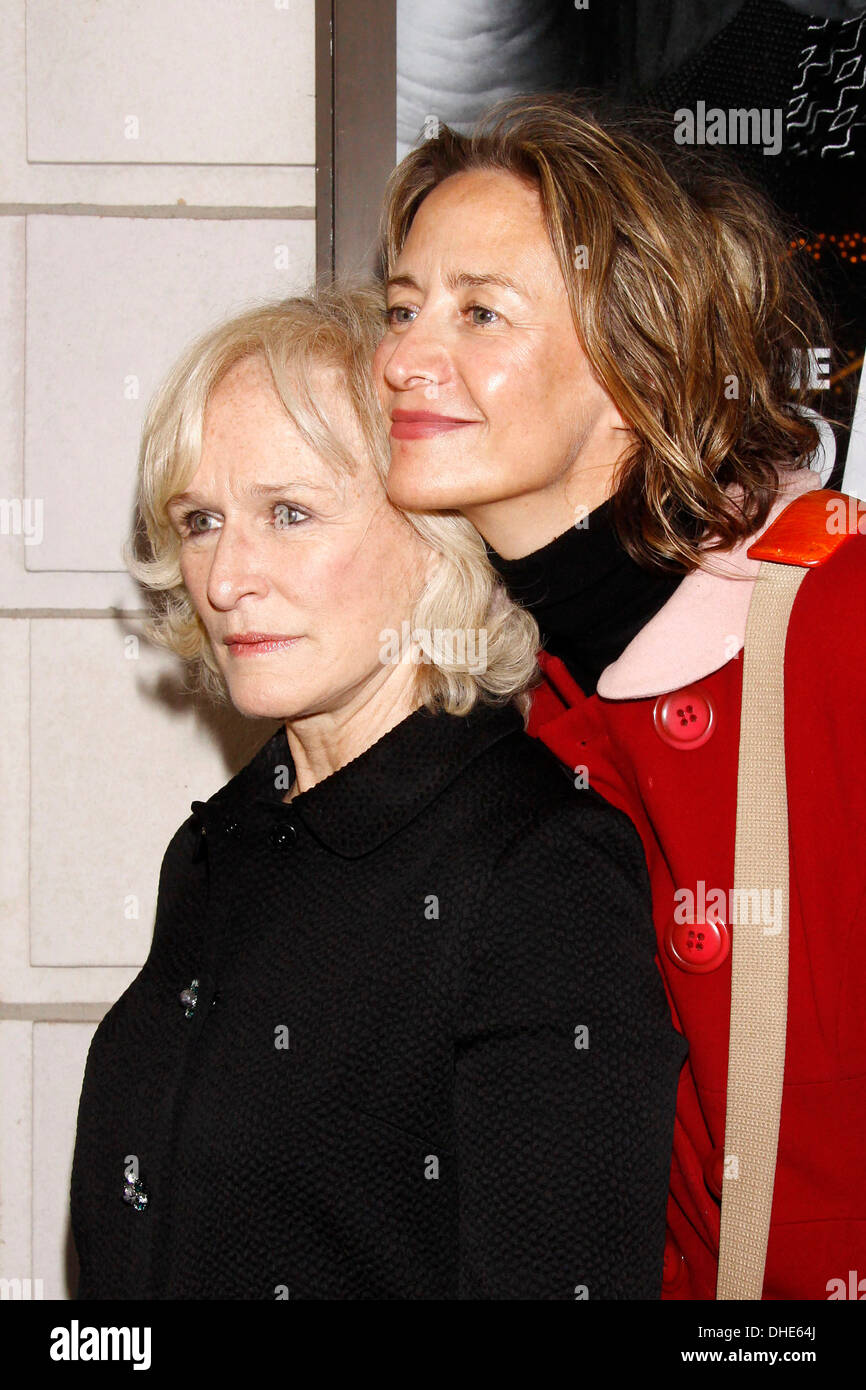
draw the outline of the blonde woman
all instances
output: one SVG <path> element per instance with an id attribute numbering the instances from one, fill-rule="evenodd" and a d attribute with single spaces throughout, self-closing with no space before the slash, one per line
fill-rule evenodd
<path id="1" fill-rule="evenodd" d="M 72 1221 L 81 1264 L 80 1298 L 242 1299 L 598 1299 L 658 1297 L 676 1081 L 683 1055 L 654 966 L 646 873 L 639 840 L 628 820 L 593 794 L 578 795 L 550 753 L 525 735 L 523 713 L 535 671 L 536 626 L 499 588 L 476 533 L 461 517 L 403 516 L 386 498 L 387 441 L 370 372 L 383 314 L 374 294 L 334 290 L 252 311 L 203 337 L 178 365 L 151 405 L 141 450 L 140 503 L 149 553 L 130 562 L 157 604 L 153 632 L 244 714 L 278 720 L 276 732 L 227 786 L 195 802 L 163 858 L 154 942 L 141 973 L 100 1024 L 91 1047 L 81 1098 L 72 1184 Z"/>

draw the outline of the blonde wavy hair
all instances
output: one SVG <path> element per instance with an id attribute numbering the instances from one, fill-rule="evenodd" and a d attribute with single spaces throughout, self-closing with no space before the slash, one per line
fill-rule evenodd
<path id="1" fill-rule="evenodd" d="M 238 361 L 257 355 L 266 363 L 283 406 L 304 441 L 335 469 L 354 473 L 358 462 L 330 425 L 322 396 L 323 369 L 336 369 L 360 428 L 362 438 L 384 489 L 390 461 L 387 425 L 373 385 L 372 358 L 383 331 L 385 301 L 377 287 L 334 284 L 308 294 L 256 307 L 204 333 L 182 356 L 152 398 L 143 428 L 139 458 L 137 524 L 123 551 L 129 571 L 148 591 L 153 617 L 144 625 L 149 638 L 189 662 L 193 686 L 219 703 L 228 703 L 228 693 L 204 626 L 183 583 L 180 568 L 181 540 L 166 511 L 170 499 L 187 488 L 200 460 L 205 412 L 212 390 Z M 417 689 L 425 706 L 458 715 L 466 715 L 476 703 L 515 703 L 526 718 L 530 702 L 528 691 L 538 678 L 536 655 L 540 638 L 535 620 L 510 600 L 489 563 L 483 542 L 469 522 L 456 514 L 400 512 L 404 519 L 442 557 L 413 607 L 412 631 L 486 634 L 486 663 L 483 670 L 466 642 L 427 642 L 417 654 Z"/>
<path id="2" fill-rule="evenodd" d="M 826 327 L 772 205 L 721 159 L 675 145 L 671 119 L 629 117 L 600 121 L 580 95 L 555 94 L 510 98 L 494 106 L 466 136 L 445 125 L 403 159 L 389 178 L 381 222 L 381 262 L 386 276 L 392 272 L 420 204 L 434 188 L 452 175 L 474 170 L 502 170 L 537 189 L 548 234 L 567 287 L 576 333 L 592 369 L 630 427 L 636 441 L 620 461 L 613 491 L 613 516 L 623 544 L 638 564 L 683 572 L 704 565 L 706 552 L 730 548 L 762 526 L 779 489 L 779 472 L 804 465 L 821 444 L 818 429 L 802 411 L 810 391 L 804 350 L 826 342 Z"/>

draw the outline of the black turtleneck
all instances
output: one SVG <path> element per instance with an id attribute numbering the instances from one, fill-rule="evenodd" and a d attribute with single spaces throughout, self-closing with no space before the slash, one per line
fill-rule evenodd
<path id="1" fill-rule="evenodd" d="M 538 622 L 545 649 L 562 660 L 586 695 L 594 693 L 601 671 L 619 656 L 631 640 L 668 599 L 685 576 L 643 569 L 630 557 L 621 544 L 612 523 L 612 503 L 609 499 L 590 513 L 581 526 L 575 526 L 530 555 L 512 560 L 503 559 L 487 545 L 488 556 L 514 599 L 530 611 Z"/>

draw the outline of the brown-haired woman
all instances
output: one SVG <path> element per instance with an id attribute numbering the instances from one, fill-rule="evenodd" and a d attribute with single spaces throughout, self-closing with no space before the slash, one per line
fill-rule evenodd
<path id="1" fill-rule="evenodd" d="M 754 1297 L 826 1298 L 857 1259 L 866 1207 L 860 1175 L 866 1170 L 866 1046 L 858 1015 L 866 968 L 866 935 L 854 929 L 866 900 L 866 873 L 848 852 L 852 827 L 866 817 L 864 680 L 855 637 L 866 620 L 866 548 L 839 519 L 851 512 L 808 465 L 818 457 L 822 426 L 808 410 L 809 350 L 825 342 L 821 317 L 794 264 L 773 211 L 758 193 L 701 159 L 635 124 L 602 122 L 579 99 L 523 97 L 495 108 L 470 137 L 444 127 L 397 166 L 389 185 L 382 222 L 389 314 L 376 365 L 380 396 L 392 422 L 389 494 L 402 507 L 458 510 L 477 527 L 512 595 L 531 609 L 545 638 L 547 686 L 536 696 L 532 729 L 587 783 L 630 812 L 641 832 L 651 869 L 659 958 L 675 1020 L 691 1044 L 680 1085 L 669 1207 L 664 1297 L 707 1299 L 716 1295 L 722 1189 L 737 1181 L 737 1155 L 725 1147 L 732 938 L 738 940 L 733 885 L 745 626 L 760 561 L 746 553 L 760 536 L 775 560 L 811 569 L 794 602 L 786 646 L 785 691 L 790 880 L 780 888 L 790 918 L 787 1048 L 772 1223 Z"/>

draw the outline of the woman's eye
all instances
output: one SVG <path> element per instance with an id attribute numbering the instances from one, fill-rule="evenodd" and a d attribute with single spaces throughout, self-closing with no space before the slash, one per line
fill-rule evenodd
<path id="1" fill-rule="evenodd" d="M 197 519 L 202 518 L 206 521 L 210 521 L 214 519 L 207 513 L 197 510 L 191 510 L 182 514 L 181 521 L 181 530 L 183 535 L 199 535 L 204 534 L 212 528 L 208 527 L 200 528 L 197 524 Z"/>
<path id="2" fill-rule="evenodd" d="M 468 306 L 466 312 L 472 315 L 472 322 L 479 326 L 485 326 L 497 321 L 499 316 L 496 312 L 484 306 L 473 304 Z"/>
<path id="3" fill-rule="evenodd" d="M 385 316 L 387 324 L 391 327 L 400 326 L 410 322 L 415 311 L 411 307 L 402 305 L 395 305 L 385 310 Z"/>
<path id="4" fill-rule="evenodd" d="M 395 305 L 385 311 L 385 316 L 388 326 L 393 329 L 409 324 L 417 314 L 417 310 L 411 306 Z M 500 315 L 495 311 L 479 304 L 473 304 L 466 307 L 462 312 L 471 316 L 473 323 L 477 326 L 487 326 L 499 321 Z"/>
<path id="5" fill-rule="evenodd" d="M 194 509 L 181 515 L 181 536 L 192 537 L 206 535 L 216 527 L 207 524 L 198 524 L 202 522 L 207 523 L 217 521 L 209 513 Z M 275 530 L 287 529 L 308 519 L 308 514 L 292 504 L 279 502 L 275 504 L 273 510 L 273 523 Z"/>
<path id="6" fill-rule="evenodd" d="M 274 524 L 276 530 L 285 529 L 307 519 L 307 514 L 290 504 L 279 503 L 274 507 L 275 517 Z"/>

